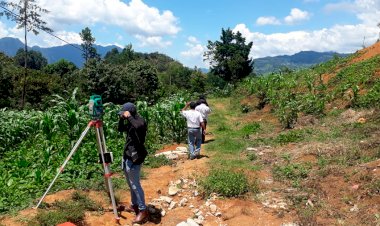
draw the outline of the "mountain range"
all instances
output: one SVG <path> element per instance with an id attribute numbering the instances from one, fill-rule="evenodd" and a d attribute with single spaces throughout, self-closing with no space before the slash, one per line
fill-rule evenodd
<path id="1" fill-rule="evenodd" d="M 290 69 L 295 69 L 309 67 L 329 60 L 336 55 L 343 57 L 349 55 L 331 52 L 302 51 L 293 55 L 284 55 L 271 57 L 267 57 L 254 59 L 254 72 L 257 74 L 264 74 L 281 70 L 281 68 L 286 67 Z M 61 59 L 65 59 L 74 63 L 79 67 L 82 67 L 84 62 L 81 51 L 73 46 L 80 48 L 80 45 L 74 44 L 72 46 L 67 44 L 67 45 L 45 48 L 37 46 L 30 47 L 30 49 L 41 52 L 42 55 L 47 59 L 49 64 L 57 61 Z M 19 48 L 24 48 L 24 44 L 19 39 L 8 37 L 0 38 L 0 52 L 4 52 L 7 56 L 14 56 Z M 94 45 L 100 55 L 104 57 L 107 52 L 116 47 L 120 52 L 122 49 L 115 45 L 104 46 L 98 45 Z M 208 69 L 201 68 L 202 72 L 208 72 Z"/>
<path id="2" fill-rule="evenodd" d="M 272 72 L 277 72 L 284 67 L 291 69 L 306 68 L 317 64 L 325 62 L 331 59 L 335 56 L 344 57 L 348 56 L 350 54 L 345 54 L 333 52 L 326 52 L 304 51 L 299 52 L 293 55 L 284 55 L 271 57 L 267 57 L 254 59 L 254 70 L 256 74 L 264 74 Z"/>
<path id="3" fill-rule="evenodd" d="M 61 59 L 64 59 L 72 62 L 79 67 L 82 67 L 84 63 L 84 60 L 82 56 L 82 52 L 79 50 L 81 46 L 77 44 L 71 44 L 73 45 L 65 44 L 67 45 L 44 48 L 38 46 L 28 47 L 30 49 L 41 52 L 41 53 L 47 60 L 49 64 L 53 63 Z M 24 43 L 16 38 L 6 37 L 0 39 L 0 52 L 4 52 L 7 56 L 15 56 L 19 48 L 24 48 Z M 115 45 L 104 46 L 98 45 L 94 45 L 97 51 L 103 58 L 107 52 L 116 47 L 120 52 L 122 49 Z"/>

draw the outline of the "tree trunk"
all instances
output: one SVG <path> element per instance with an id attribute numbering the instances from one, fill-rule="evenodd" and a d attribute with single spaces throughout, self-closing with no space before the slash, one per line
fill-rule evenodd
<path id="1" fill-rule="evenodd" d="M 25 54 L 24 59 L 24 74 L 23 83 L 22 98 L 22 102 L 21 107 L 23 110 L 25 103 L 26 91 L 26 87 L 27 69 L 27 6 L 28 0 L 25 0 L 24 5 L 25 9 L 24 10 L 24 50 Z"/>

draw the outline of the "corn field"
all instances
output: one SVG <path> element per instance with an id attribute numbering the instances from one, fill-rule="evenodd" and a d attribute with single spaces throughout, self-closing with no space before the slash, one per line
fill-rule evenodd
<path id="1" fill-rule="evenodd" d="M 55 106 L 45 111 L 26 110 L 20 111 L 4 109 L 0 110 L 0 207 L 0 213 L 4 213 L 33 205 L 43 193 L 55 175 L 58 169 L 89 122 L 88 109 L 87 105 L 81 104 L 75 99 L 75 90 L 71 97 L 67 99 L 57 95 L 53 98 Z M 185 102 L 183 98 L 176 96 L 151 106 L 144 102 L 137 102 L 138 111 L 148 122 L 148 132 L 146 146 L 150 153 L 154 153 L 160 144 L 185 141 L 186 135 L 186 123 L 179 113 Z M 53 187 L 52 192 L 63 189 L 76 188 L 94 181 L 102 182 L 102 169 L 98 161 L 95 134 L 91 129 L 80 146 Z M 114 152 L 115 162 L 111 166 L 113 171 L 119 171 L 119 162 L 121 158 L 125 140 L 124 135 L 117 131 L 119 106 L 107 102 L 104 106 L 105 113 L 103 117 L 104 129 L 108 150 Z"/>

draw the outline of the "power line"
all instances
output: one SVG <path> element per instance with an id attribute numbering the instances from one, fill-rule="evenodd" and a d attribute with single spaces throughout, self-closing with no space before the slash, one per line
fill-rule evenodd
<path id="1" fill-rule="evenodd" d="M 75 48 L 81 51 L 82 52 L 86 52 L 83 49 L 75 45 L 70 43 L 59 37 L 51 32 L 47 31 L 44 30 L 39 28 L 39 26 L 36 26 L 37 29 L 41 31 L 41 30 L 54 37 Z M 0 8 L 1 8 L 6 11 L 13 15 L 14 16 L 18 18 L 19 18 L 23 19 L 22 18 L 21 16 L 17 14 L 12 11 L 1 5 L 0 4 Z"/>

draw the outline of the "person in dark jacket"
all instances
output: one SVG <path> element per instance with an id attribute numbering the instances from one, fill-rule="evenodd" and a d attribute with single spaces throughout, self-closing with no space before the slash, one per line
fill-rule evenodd
<path id="1" fill-rule="evenodd" d="M 135 105 L 128 102 L 123 105 L 119 115 L 120 116 L 118 128 L 119 132 L 126 132 L 126 142 L 124 147 L 123 160 L 123 168 L 127 182 L 130 188 L 131 196 L 131 206 L 119 206 L 119 211 L 136 212 L 136 217 L 133 221 L 133 223 L 144 223 L 148 218 L 149 214 L 145 202 L 145 198 L 143 189 L 140 183 L 140 177 L 141 165 L 147 155 L 147 151 L 144 145 L 147 131 L 147 123 L 142 117 L 138 115 Z"/>

